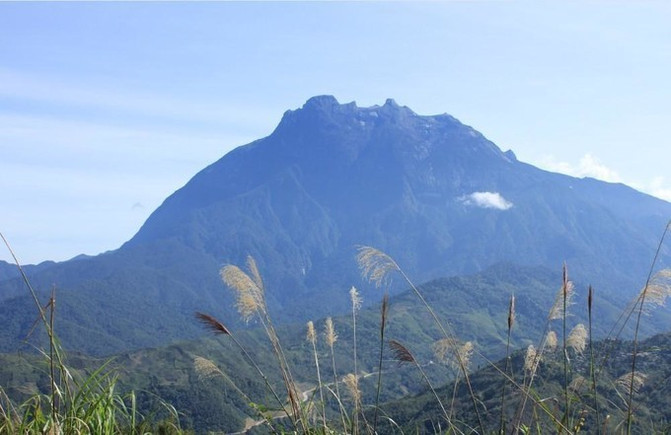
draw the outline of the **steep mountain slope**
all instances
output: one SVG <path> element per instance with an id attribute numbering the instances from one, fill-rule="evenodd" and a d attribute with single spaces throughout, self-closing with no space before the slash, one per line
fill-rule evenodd
<path id="1" fill-rule="evenodd" d="M 457 273 L 473 272 L 503 260 L 558 269 L 565 260 L 576 278 L 606 288 L 615 301 L 629 297 L 642 285 L 661 231 L 671 215 L 671 204 L 619 185 L 549 173 L 518 161 L 512 152 L 503 152 L 481 134 L 448 115 L 420 116 L 389 99 L 384 105 L 361 109 L 353 103 L 340 104 L 331 96 L 312 97 L 301 109 L 286 112 L 276 130 L 269 136 L 232 151 L 196 175 L 189 183 L 165 200 L 130 241 L 116 251 L 93 258 L 63 263 L 32 275 L 36 286 L 46 291 L 54 282 L 58 288 L 61 330 L 67 346 L 102 353 L 189 337 L 197 331 L 190 314 L 195 309 L 214 310 L 224 318 L 235 318 L 230 297 L 217 277 L 218 269 L 225 263 L 242 264 L 247 254 L 254 255 L 265 276 L 271 308 L 281 321 L 299 320 L 346 309 L 348 286 L 361 284 L 353 257 L 357 243 L 375 246 L 392 255 L 417 282 Z M 2 282 L 2 293 L 8 295 L 0 308 L 0 320 L 11 325 L 0 338 L 3 349 L 10 347 L 29 330 L 27 299 L 14 297 L 22 283 L 10 280 Z M 661 254 L 667 262 L 671 252 L 666 246 Z"/>

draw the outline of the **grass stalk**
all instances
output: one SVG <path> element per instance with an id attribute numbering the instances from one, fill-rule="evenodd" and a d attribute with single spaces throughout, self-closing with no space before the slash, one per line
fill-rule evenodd
<path id="1" fill-rule="evenodd" d="M 522 427 L 521 423 L 528 400 L 531 396 L 530 392 L 537 373 L 538 366 L 547 346 L 547 337 L 550 330 L 550 325 L 553 320 L 564 319 L 574 293 L 573 283 L 568 280 L 568 276 L 566 264 L 564 263 L 562 271 L 562 284 L 548 315 L 545 330 L 539 346 L 534 352 L 533 359 L 529 365 L 529 370 L 525 370 L 525 375 L 523 384 L 526 391 L 523 399 L 516 412 L 514 420 L 514 433 L 518 434 Z M 563 324 L 564 334 L 563 333 L 564 347 L 564 359 L 566 360 L 567 356 L 565 343 L 566 337 L 565 324 Z M 560 425 L 565 429 L 563 420 Z M 566 378 L 564 383 L 566 385 Z"/>
<path id="2" fill-rule="evenodd" d="M 505 363 L 504 372 L 507 374 L 511 372 L 511 364 L 510 347 L 512 327 L 514 326 L 515 318 L 515 299 L 514 295 L 511 295 L 507 319 L 507 337 L 506 344 Z M 507 383 L 505 378 L 502 385 L 501 406 L 501 414 L 499 428 L 499 434 L 504 435 L 506 432 L 506 419 L 505 415 L 506 389 Z"/>
<path id="3" fill-rule="evenodd" d="M 51 397 L 51 410 L 54 427 L 59 428 L 58 415 L 58 404 L 59 396 L 56 384 L 56 378 L 54 356 L 55 348 L 56 344 L 54 340 L 54 333 L 53 335 L 55 316 L 55 285 L 52 289 L 49 305 L 50 309 L 49 314 L 49 339 L 49 361 L 50 375 Z"/>
<path id="4" fill-rule="evenodd" d="M 380 341 L 379 357 L 378 366 L 378 374 L 376 395 L 373 425 L 373 434 L 377 433 L 377 426 L 381 386 L 382 372 L 383 358 L 384 342 L 384 338 L 389 302 L 389 297 L 387 293 L 384 294 L 381 307 Z"/>
<path id="5" fill-rule="evenodd" d="M 243 271 L 238 267 L 233 265 L 225 265 L 219 273 L 223 281 L 237 293 L 237 307 L 243 319 L 248 320 L 255 316 L 259 319 L 270 342 L 283 379 L 292 413 L 289 417 L 295 429 L 307 430 L 307 419 L 302 411 L 298 390 L 278 336 L 274 327 L 266 305 L 264 284 L 255 261 L 252 256 L 247 256 L 247 264 L 249 274 Z"/>
<path id="6" fill-rule="evenodd" d="M 592 390 L 594 401 L 593 408 L 594 406 L 596 424 L 595 424 L 597 435 L 601 434 L 600 414 L 598 401 L 596 375 L 595 365 L 594 348 L 592 340 L 592 330 L 593 326 L 592 319 L 593 289 L 591 285 L 588 288 L 588 314 L 589 334 L 590 370 L 590 375 Z"/>
<path id="7" fill-rule="evenodd" d="M 342 405 L 341 397 L 339 387 L 339 383 L 336 366 L 334 348 L 335 343 L 338 337 L 335 330 L 333 322 L 331 317 L 328 317 L 325 322 L 325 331 L 324 333 L 326 342 L 329 347 L 331 356 L 331 361 L 333 377 L 333 382 L 335 390 L 334 395 L 340 407 L 338 407 L 340 415 L 343 431 L 345 431 L 347 427 L 346 418 L 346 414 Z"/>
<path id="8" fill-rule="evenodd" d="M 196 312 L 195 315 L 198 320 L 209 330 L 216 335 L 223 335 L 228 336 L 241 351 L 247 360 L 261 377 L 264 382 L 266 387 L 271 393 L 282 411 L 291 418 L 289 411 L 285 408 L 284 403 L 279 397 L 279 396 L 267 377 L 246 349 L 232 333 L 231 331 L 214 317 L 204 313 Z"/>
<path id="9" fill-rule="evenodd" d="M 322 419 L 324 432 L 328 434 L 328 430 L 326 418 L 326 413 L 321 376 L 320 371 L 319 360 L 316 345 L 316 334 L 313 322 L 309 321 L 307 325 L 307 340 L 311 343 L 313 351 L 314 358 L 317 376 L 319 394 L 322 410 Z"/>
<path id="10" fill-rule="evenodd" d="M 567 341 L 566 321 L 567 315 L 568 293 L 568 277 L 566 264 L 564 262 L 562 277 L 562 305 L 563 303 L 562 316 L 563 362 L 563 366 L 564 382 L 563 386 L 564 392 L 564 416 L 562 420 L 566 426 L 568 425 L 569 411 L 569 371 L 568 365 L 569 359 Z"/>
<path id="11" fill-rule="evenodd" d="M 638 350 L 638 337 L 641 319 L 648 290 L 653 276 L 654 270 L 666 236 L 671 225 L 671 221 L 669 221 L 665 228 L 654 255 L 645 285 L 639 299 L 639 305 L 634 333 L 632 357 L 631 371 L 627 407 L 626 432 L 630 435 L 632 426 L 634 403 L 634 387 L 636 370 L 636 366 Z"/>
<path id="12" fill-rule="evenodd" d="M 443 324 L 418 289 L 396 262 L 388 255 L 374 248 L 366 246 L 359 246 L 357 258 L 363 276 L 379 286 L 386 278 L 387 274 L 392 271 L 399 273 L 425 307 L 445 338 L 457 342 L 456 335 L 451 329 L 449 323 Z M 477 399 L 474 392 L 466 365 L 459 353 L 455 351 L 454 356 L 464 377 L 478 422 L 478 426 L 481 433 L 485 433 L 482 417 L 479 408 Z"/>
<path id="13" fill-rule="evenodd" d="M 350 293 L 352 312 L 353 336 L 353 373 L 356 380 L 356 391 L 358 391 L 358 371 L 357 360 L 358 362 L 357 353 L 357 322 L 356 324 L 357 313 L 361 306 L 362 301 L 356 288 L 351 286 Z M 356 394 L 352 394 L 355 398 L 355 410 L 352 419 L 352 426 L 354 434 L 358 433 L 358 420 L 360 397 L 360 393 Z M 351 385 L 349 390 L 352 390 Z"/>
<path id="14" fill-rule="evenodd" d="M 436 399 L 445 418 L 447 423 L 452 430 L 457 431 L 457 429 L 453 424 L 450 416 L 444 406 L 440 398 L 431 383 L 421 366 L 411 352 L 402 344 L 396 340 L 389 340 L 389 346 L 399 364 L 410 363 L 416 367 L 420 373 L 423 379 L 427 384 Z"/>

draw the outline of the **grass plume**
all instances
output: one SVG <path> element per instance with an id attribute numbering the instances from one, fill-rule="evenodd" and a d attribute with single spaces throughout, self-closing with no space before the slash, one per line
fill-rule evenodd
<path id="1" fill-rule="evenodd" d="M 195 316 L 207 330 L 217 335 L 227 335 L 241 351 L 245 358 L 262 378 L 267 388 L 271 393 L 279 406 L 288 416 L 289 414 L 288 410 L 285 407 L 283 402 L 280 398 L 275 389 L 271 384 L 268 378 L 245 348 L 230 331 L 222 323 L 212 316 L 204 313 L 196 312 Z"/>
<path id="2" fill-rule="evenodd" d="M 317 336 L 313 322 L 309 321 L 307 324 L 307 330 L 306 339 L 312 346 L 313 353 L 317 376 L 318 384 L 318 388 L 320 400 L 322 411 L 322 417 L 323 427 L 326 434 L 328 431 L 326 416 L 325 403 L 324 399 L 322 382 L 321 377 L 318 354 L 316 346 Z"/>
<path id="3" fill-rule="evenodd" d="M 665 285 L 656 285 L 653 274 L 662 247 L 671 225 L 671 221 L 669 221 L 665 228 L 652 261 L 649 273 L 644 287 L 639 297 L 640 304 L 638 311 L 634 335 L 634 348 L 632 354 L 631 372 L 627 408 L 627 418 L 626 422 L 627 428 L 627 434 L 631 433 L 631 428 L 633 416 L 633 397 L 635 393 L 635 382 L 637 371 L 636 365 L 638 349 L 638 337 L 641 319 L 648 294 L 648 290 L 652 288 L 650 296 L 653 300 L 657 299 L 657 303 L 663 303 L 666 299 L 665 293 L 667 294 Z M 662 282 L 668 282 L 669 273 L 662 273 Z"/>
<path id="4" fill-rule="evenodd" d="M 375 248 L 368 246 L 359 246 L 356 258 L 360 268 L 362 276 L 367 280 L 375 284 L 376 287 L 381 287 L 384 282 L 388 280 L 389 273 L 393 271 L 400 271 L 400 268 L 392 258 L 383 252 Z"/>
<path id="5" fill-rule="evenodd" d="M 587 337 L 588 335 L 587 330 L 583 324 L 578 324 L 570 332 L 566 343 L 569 348 L 573 349 L 576 353 L 581 354 L 583 353 L 586 347 L 587 343 Z"/>
<path id="6" fill-rule="evenodd" d="M 418 370 L 433 394 L 442 411 L 447 423 L 450 427 L 454 428 L 450 416 L 446 410 L 441 400 L 427 376 L 423 369 L 409 349 L 397 340 L 389 340 L 389 346 L 395 358 L 400 364 L 407 363 L 413 364 Z"/>
<path id="7" fill-rule="evenodd" d="M 456 335 L 447 321 L 443 324 L 416 286 L 392 258 L 378 249 L 367 246 L 359 246 L 358 249 L 357 261 L 363 277 L 369 280 L 379 286 L 383 280 L 387 279 L 388 273 L 395 271 L 399 273 L 425 307 L 445 338 L 456 341 Z M 484 427 L 477 400 L 471 384 L 467 366 L 461 359 L 459 355 L 455 354 L 470 395 L 474 411 L 477 417 L 479 427 L 481 432 L 484 432 Z"/>

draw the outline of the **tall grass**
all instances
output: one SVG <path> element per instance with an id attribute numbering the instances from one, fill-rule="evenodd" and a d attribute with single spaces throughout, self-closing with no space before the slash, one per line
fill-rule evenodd
<path id="1" fill-rule="evenodd" d="M 647 297 L 662 305 L 669 294 L 669 287 L 653 280 L 653 276 L 656 264 L 667 233 L 671 225 L 670 221 L 665 228 L 656 250 L 644 288 L 640 294 L 634 336 L 632 358 L 627 406 L 627 433 L 630 433 L 633 420 L 634 404 L 635 381 L 637 372 L 636 365 L 638 353 L 638 338 L 641 320 L 646 300 Z M 666 278 L 671 278 L 671 274 L 667 271 L 663 271 L 656 276 L 660 276 L 660 281 Z"/>
<path id="2" fill-rule="evenodd" d="M 153 422 L 151 416 L 144 416 L 138 410 L 135 392 L 120 393 L 117 386 L 118 378 L 114 370 L 110 369 L 111 359 L 87 374 L 72 370 L 66 363 L 66 356 L 56 334 L 56 287 L 52 288 L 48 302 L 43 306 L 40 302 L 38 296 L 6 238 L 0 232 L 0 237 L 13 258 L 21 277 L 33 300 L 38 314 L 38 318 L 47 337 L 47 349 L 37 348 L 48 364 L 49 392 L 36 394 L 20 404 L 15 406 L 0 386 L 0 434 L 110 434 L 145 434 L 159 428 L 166 434 L 179 434 L 183 432 L 180 427 L 178 414 L 174 407 L 163 402 L 163 411 L 169 415 L 160 422 Z"/>
<path id="3" fill-rule="evenodd" d="M 380 394 L 382 382 L 382 371 L 384 350 L 385 332 L 388 314 L 389 302 L 389 297 L 387 293 L 385 293 L 382 301 L 381 308 L 380 333 L 380 342 L 378 366 L 378 375 L 375 402 L 373 426 L 373 432 L 377 433 L 377 426 L 379 410 Z"/>
<path id="4" fill-rule="evenodd" d="M 223 281 L 237 293 L 237 308 L 244 320 L 249 320 L 254 316 L 260 321 L 270 342 L 281 373 L 291 413 L 286 413 L 294 429 L 304 431 L 308 430 L 307 415 L 301 407 L 299 392 L 283 349 L 267 308 L 264 284 L 255 261 L 252 256 L 248 256 L 247 261 L 248 274 L 235 265 L 228 265 L 222 268 L 220 274 Z"/>
<path id="5" fill-rule="evenodd" d="M 516 314 L 515 309 L 515 296 L 511 294 L 508 311 L 507 320 L 506 348 L 505 353 L 505 362 L 504 373 L 512 378 L 514 375 L 511 371 L 511 361 L 510 350 L 512 329 L 515 323 Z M 506 434 L 506 421 L 505 417 L 506 403 L 506 390 L 507 384 L 505 381 L 502 386 L 501 399 L 501 405 L 499 429 L 499 434 Z"/>
<path id="6" fill-rule="evenodd" d="M 391 340 L 389 343 L 390 348 L 394 354 L 396 359 L 400 364 L 409 363 L 413 365 L 417 368 L 439 405 L 442 412 L 451 431 L 460 432 L 452 422 L 451 416 L 448 413 L 443 403 L 422 367 L 409 349 L 399 342 L 395 340 Z"/>
<path id="7" fill-rule="evenodd" d="M 281 407 L 285 417 L 292 422 L 292 430 L 301 433 L 385 433 L 378 421 L 381 414 L 391 424 L 385 427 L 403 432 L 392 417 L 385 414 L 380 403 L 385 347 L 398 362 L 412 364 L 419 372 L 432 395 L 442 415 L 434 429 L 451 433 L 545 433 L 549 430 L 556 433 L 574 434 L 587 429 L 598 434 L 617 427 L 628 434 L 633 431 L 634 397 L 645 381 L 645 374 L 637 370 L 636 359 L 641 313 L 653 302 L 659 304 L 671 291 L 671 273 L 665 270 L 649 277 L 637 303 L 629 307 L 630 312 L 623 314 L 613 329 L 619 335 L 628 319 L 636 316 L 631 370 L 617 379 L 608 378 L 603 370 L 609 349 L 603 348 L 600 366 L 592 340 L 594 291 L 591 285 L 587 291 L 587 327 L 579 323 L 570 327 L 569 318 L 576 290 L 568 275 L 568 267 L 563 266 L 561 283 L 554 302 L 548 311 L 545 329 L 538 343 L 528 346 L 522 366 L 516 366 L 511 348 L 511 335 L 516 322 L 515 296 L 511 296 L 508 308 L 505 343 L 505 357 L 502 364 L 491 362 L 470 342 L 460 340 L 448 320 L 439 318 L 435 311 L 401 268 L 390 256 L 372 247 L 358 247 L 357 260 L 363 276 L 378 288 L 388 281 L 391 273 L 398 273 L 408 285 L 442 335 L 436 342 L 433 349 L 436 358 L 452 368 L 451 404 L 448 408 L 419 361 L 406 345 L 397 340 L 386 341 L 385 333 L 390 303 L 386 293 L 381 303 L 376 389 L 372 393 L 374 403 L 366 405 L 363 399 L 357 337 L 357 319 L 362 300 L 356 287 L 350 288 L 352 335 L 351 347 L 353 372 L 339 379 L 334 348 L 337 338 L 331 317 L 326 319 L 324 334 L 326 347 L 331 357 L 332 383 L 324 383 L 321 375 L 314 324 L 309 323 L 307 339 L 311 346 L 317 378 L 315 390 L 319 395 L 320 423 L 310 422 L 301 403 L 292 403 L 292 397 L 300 397 L 290 369 L 267 310 L 260 274 L 253 259 L 247 259 L 249 275 L 229 264 L 222 269 L 222 278 L 238 295 L 238 307 L 243 320 L 258 315 L 273 348 L 287 392 L 289 408 Z M 473 353 L 500 377 L 500 400 L 494 426 L 486 426 L 484 416 L 492 423 L 491 409 L 486 409 L 471 380 L 469 362 Z M 622 418 L 618 423 L 612 416 L 602 417 L 602 401 L 612 408 L 612 399 L 600 395 L 600 390 L 614 391 L 622 397 Z M 537 387 L 535 382 L 555 366 L 560 367 L 559 390 L 554 393 L 545 386 Z M 470 410 L 459 402 L 459 417 L 456 413 L 457 402 L 464 398 L 457 393 L 460 381 L 465 384 Z M 337 405 L 328 412 L 324 390 L 330 392 Z M 268 388 L 273 388 L 247 352 L 239 346 L 264 379 Z M 514 405 L 516 409 L 510 418 L 506 409 Z M 221 325 L 219 332 L 231 337 L 230 331 L 223 332 Z M 351 403 L 351 411 L 346 411 L 346 403 Z M 369 424 L 366 408 L 372 418 Z"/>
<path id="8" fill-rule="evenodd" d="M 331 317 L 324 322 L 324 342 L 318 339 L 314 324 L 309 321 L 306 335 L 316 373 L 316 387 L 300 390 L 266 303 L 266 289 L 255 260 L 248 256 L 245 270 L 235 265 L 225 265 L 220 272 L 221 280 L 236 293 L 236 305 L 242 320 L 258 319 L 268 340 L 281 382 L 279 390 L 228 327 L 208 314 L 196 313 L 197 319 L 210 331 L 232 341 L 263 381 L 277 405 L 275 413 L 257 411 L 256 417 L 273 433 L 330 434 L 334 433 L 371 434 L 384 433 L 380 416 L 390 423 L 387 427 L 402 433 L 400 426 L 385 413 L 381 401 L 385 355 L 417 368 L 441 414 L 433 423 L 436 431 L 451 433 L 576 433 L 589 430 L 594 433 L 609 433 L 614 430 L 628 434 L 642 429 L 636 423 L 637 395 L 649 380 L 638 364 L 640 333 L 644 314 L 652 307 L 662 305 L 671 293 L 671 270 L 659 270 L 658 258 L 670 226 L 669 222 L 660 240 L 644 287 L 616 322 L 607 338 L 618 339 L 630 319 L 634 319 L 630 370 L 615 377 L 606 372 L 606 363 L 613 354 L 613 343 L 596 350 L 592 340 L 594 291 L 591 285 L 587 290 L 587 326 L 569 321 L 576 290 L 569 278 L 567 265 L 563 266 L 560 286 L 553 304 L 548 310 L 545 327 L 538 342 L 528 345 L 524 362 L 515 359 L 511 347 L 511 336 L 516 323 L 515 297 L 511 296 L 508 308 L 503 364 L 491 362 L 472 342 L 460 340 L 448 319 L 441 318 L 398 264 L 386 253 L 368 246 L 358 247 L 356 258 L 363 277 L 379 288 L 396 273 L 405 281 L 439 332 L 432 349 L 436 358 L 450 368 L 451 389 L 441 397 L 420 360 L 400 341 L 387 339 L 386 330 L 391 303 L 385 293 L 381 304 L 375 373 L 377 380 L 368 396 L 364 396 L 364 372 L 359 365 L 358 318 L 362 300 L 357 288 L 350 288 L 352 334 L 351 351 L 353 371 L 340 379 L 334 348 L 338 338 Z M 16 260 L 21 276 L 36 305 L 39 321 L 47 336 L 46 348 L 40 350 L 48 365 L 49 383 L 47 390 L 18 405 L 13 404 L 0 387 L 0 434 L 27 433 L 144 433 L 156 427 L 147 417 L 139 414 L 134 393 L 119 393 L 117 376 L 108 363 L 83 376 L 69 368 L 56 334 L 57 301 L 55 288 L 43 306 L 20 265 Z M 488 409 L 471 379 L 470 361 L 473 354 L 499 377 L 500 390 L 496 396 L 499 406 Z M 235 382 L 235 378 L 205 358 L 197 357 L 192 361 L 201 381 L 222 376 L 247 403 L 253 401 Z M 181 433 L 177 411 L 166 405 L 169 415 L 162 430 L 172 433 Z M 330 354 L 333 382 L 323 380 L 319 346 Z M 553 373 L 558 382 L 551 387 L 537 384 Z M 604 408 L 619 411 L 604 417 Z M 460 384 L 466 394 L 458 395 Z M 506 411 L 515 407 L 511 417 Z M 619 402 L 608 394 L 619 397 Z"/>
<path id="9" fill-rule="evenodd" d="M 367 246 L 361 246 L 358 248 L 357 261 L 364 277 L 378 285 L 387 278 L 388 274 L 392 272 L 397 272 L 402 277 L 425 307 L 445 338 L 453 342 L 457 342 L 457 337 L 450 325 L 449 322 L 440 320 L 433 309 L 426 301 L 422 294 L 396 262 L 389 256 L 383 252 L 375 248 Z M 478 401 L 472 387 L 468 371 L 468 364 L 463 359 L 459 352 L 455 351 L 454 356 L 465 380 L 477 419 L 481 433 L 484 433 L 484 427 L 480 413 Z"/>

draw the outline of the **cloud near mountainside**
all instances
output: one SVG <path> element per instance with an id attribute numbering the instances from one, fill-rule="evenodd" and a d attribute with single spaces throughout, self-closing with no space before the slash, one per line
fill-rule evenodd
<path id="1" fill-rule="evenodd" d="M 658 176 L 653 178 L 653 179 L 650 183 L 650 190 L 653 195 L 663 199 L 671 202 L 671 187 L 667 187 L 665 178 L 661 176 Z"/>
<path id="2" fill-rule="evenodd" d="M 590 177 L 609 182 L 623 182 L 620 176 L 617 172 L 603 164 L 598 158 L 588 153 L 581 157 L 579 163 L 576 165 L 562 161 L 557 161 L 554 156 L 546 156 L 542 159 L 541 166 L 549 170 L 577 177 Z"/>
<path id="3" fill-rule="evenodd" d="M 616 171 L 603 164 L 597 157 L 589 153 L 587 153 L 580 158 L 578 164 L 573 164 L 563 161 L 558 161 L 554 156 L 550 155 L 544 156 L 538 164 L 539 167 L 555 172 L 557 172 L 576 177 L 590 177 L 604 181 L 614 183 L 623 183 L 641 191 L 671 202 L 671 187 L 669 187 L 666 179 L 662 176 L 654 176 L 650 181 L 632 180 L 626 180 Z"/>
<path id="4" fill-rule="evenodd" d="M 491 208 L 501 210 L 509 210 L 514 204 L 505 199 L 499 192 L 474 192 L 469 195 L 461 197 L 460 199 L 464 204 L 484 208 Z"/>

